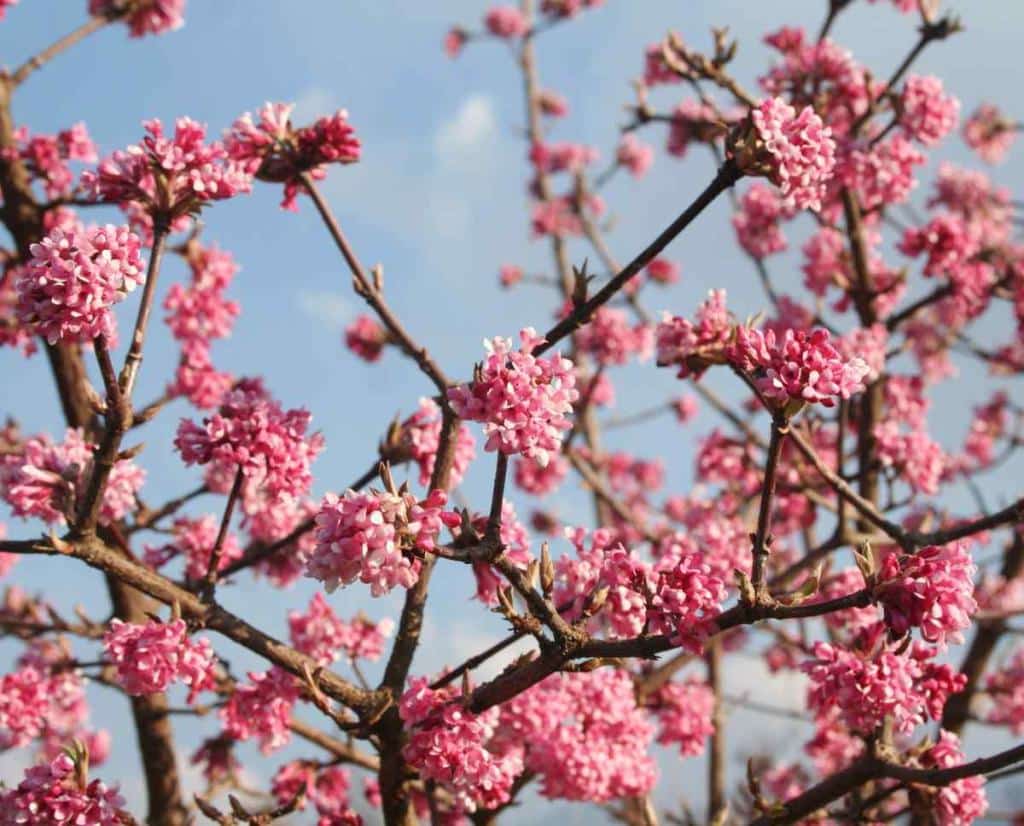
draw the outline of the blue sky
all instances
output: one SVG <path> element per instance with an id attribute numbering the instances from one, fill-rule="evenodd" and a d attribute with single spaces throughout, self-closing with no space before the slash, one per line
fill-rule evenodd
<path id="1" fill-rule="evenodd" d="M 299 120 L 346 106 L 365 147 L 361 164 L 332 172 L 323 188 L 365 265 L 383 264 L 389 302 L 452 375 L 468 375 L 485 336 L 514 334 L 523 325 L 548 326 L 555 308 L 551 296 L 529 286 L 510 293 L 496 290 L 497 268 L 511 261 L 535 271 L 550 267 L 547 244 L 528 240 L 521 84 L 509 50 L 497 43 L 474 44 L 454 63 L 441 54 L 440 39 L 453 22 L 476 24 L 486 6 L 477 0 L 339 2 L 331 0 L 192 0 L 184 30 L 135 42 L 119 26 L 107 29 L 31 78 L 14 102 L 16 122 L 46 133 L 83 119 L 104 153 L 139 139 L 141 119 L 190 115 L 217 132 L 265 100 L 295 100 Z M 204 238 L 232 251 L 243 269 L 229 292 L 243 307 L 233 338 L 215 345 L 215 362 L 238 373 L 259 372 L 286 406 L 307 405 L 328 446 L 316 465 L 316 493 L 343 487 L 362 473 L 386 424 L 396 412 L 409 413 L 430 387 L 412 365 L 392 353 L 370 368 L 341 347 L 341 329 L 360 309 L 340 260 L 308 201 L 297 216 L 278 210 L 279 188 L 260 184 L 253 195 L 218 206 L 204 214 Z M 609 158 L 646 46 L 672 27 L 702 47 L 710 26 L 728 24 L 742 43 L 735 70 L 751 87 L 768 54 L 759 37 L 782 23 L 819 27 L 825 0 L 608 1 L 605 7 L 542 37 L 539 47 L 543 84 L 568 96 L 572 113 L 553 135 L 594 144 Z M 1016 103 L 1023 4 L 978 0 L 961 4 L 967 32 L 926 52 L 917 70 L 942 75 L 969 112 L 983 98 Z M 762 298 L 748 262 L 735 250 L 725 202 L 718 203 L 668 251 L 684 267 L 681 285 L 649 296 L 648 307 L 688 314 L 711 287 L 726 287 L 738 315 L 762 309 Z M 638 183 L 619 175 L 605 192 L 617 224 L 609 242 L 619 259 L 628 260 L 705 186 L 713 171 L 708 158 L 696 150 L 682 163 L 660 154 L 649 177 Z M 466 601 L 471 587 L 466 571 L 442 569 L 428 613 L 427 645 L 413 668 L 424 672 L 458 660 L 502 633 L 501 625 Z M 880 76 L 888 75 L 914 41 L 913 18 L 858 0 L 832 33 Z M 85 0 L 23 0 L 0 26 L 0 54 L 11 67 L 83 20 Z M 0 373 L 7 387 L 0 413 L 14 415 L 28 431 L 62 429 L 44 358 L 27 361 L 0 351 Z M 688 490 L 695 439 L 713 420 L 706 413 L 687 431 L 667 419 L 616 434 L 612 446 L 666 459 L 670 492 Z M 194 485 L 197 478 L 168 448 L 174 425 L 189 410 L 181 403 L 145 429 L 146 500 L 157 503 Z M 102 616 L 104 596 L 96 573 L 47 559 L 20 563 L 13 580 L 66 601 L 78 600 Z M 281 633 L 287 609 L 304 605 L 314 590 L 304 583 L 285 594 L 244 584 L 223 596 L 262 628 Z M 968 366 L 959 380 L 936 391 L 935 436 L 952 448 L 963 438 L 971 407 L 962 400 L 982 393 L 983 380 Z M 104 775 L 122 781 L 131 801 L 139 800 L 133 739 L 124 727 L 124 701 L 96 690 L 96 718 L 115 731 L 115 755 Z M 670 372 L 645 367 L 616 375 L 620 413 L 631 413 L 680 390 Z M 776 751 L 810 729 L 737 713 L 730 722 L 736 756 L 753 747 Z M 659 802 L 666 806 L 684 796 L 702 806 L 704 761 L 666 762 Z M 136 395 L 143 400 L 158 395 L 176 357 L 168 333 L 155 329 Z M 737 658 L 732 671 L 737 691 L 755 681 L 786 706 L 801 703 L 797 684 L 765 681 L 755 665 Z M 339 613 L 395 614 L 396 598 L 373 601 L 357 588 L 331 598 Z M 477 460 L 463 493 L 483 509 L 494 462 L 490 456 Z M 566 492 L 547 503 L 569 522 L 587 520 L 586 500 Z M 783 292 L 800 288 L 796 255 L 772 260 L 771 269 Z M 996 173 L 998 182 L 1016 189 L 1024 169 L 1019 151 Z M 932 158 L 971 162 L 959 140 L 951 139 Z M 581 806 L 558 806 L 558 818 L 585 822 L 593 813 Z M 215 720 L 180 725 L 189 745 L 195 731 L 213 732 Z M 161 276 L 162 288 L 185 275 L 180 262 L 172 262 Z M 982 731 L 969 745 L 981 751 L 1001 742 Z M 537 822 L 536 810 L 527 806 L 511 822 Z M 961 490 L 950 502 L 967 509 L 970 501 Z M 653 131 L 644 138 L 660 146 L 664 135 Z M 28 529 L 9 522 L 12 537 Z M 6 757 L 0 775 L 13 780 Z M 233 661 L 256 666 L 237 651 Z M 588 253 L 574 246 L 574 261 Z"/>

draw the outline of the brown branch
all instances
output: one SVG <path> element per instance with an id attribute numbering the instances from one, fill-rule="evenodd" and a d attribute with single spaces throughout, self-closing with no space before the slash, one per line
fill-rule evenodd
<path id="1" fill-rule="evenodd" d="M 714 695 L 714 707 L 712 715 L 713 732 L 711 736 L 708 764 L 708 823 L 714 823 L 726 805 L 726 796 L 725 791 L 726 775 L 725 719 L 722 690 L 722 651 L 721 640 L 715 639 L 708 644 L 705 658 L 707 667 L 708 684 Z"/>
<path id="2" fill-rule="evenodd" d="M 310 195 L 324 223 L 353 275 L 357 292 L 376 313 L 396 343 L 419 367 L 422 372 L 434 383 L 441 395 L 441 406 L 447 406 L 446 390 L 451 383 L 426 349 L 418 344 L 407 331 L 386 302 L 376 280 L 372 281 L 360 263 L 339 224 L 315 183 L 308 173 L 303 173 L 301 177 L 304 186 Z"/>
<path id="3" fill-rule="evenodd" d="M 755 598 L 759 601 L 768 597 L 765 581 L 765 572 L 772 542 L 771 531 L 772 508 L 778 473 L 778 464 L 784 440 L 789 431 L 788 421 L 782 413 L 775 413 L 772 419 L 771 432 L 761 493 L 757 525 L 753 543 L 752 580 Z"/>
<path id="4" fill-rule="evenodd" d="M 200 588 L 200 593 L 203 600 L 208 602 L 213 600 L 218 579 L 224 544 L 227 537 L 233 512 L 240 495 L 245 476 L 241 464 L 236 471 L 233 483 L 229 493 L 215 542 L 211 552 L 206 572 Z"/>
<path id="5" fill-rule="evenodd" d="M 24 63 L 11 75 L 10 82 L 14 87 L 21 85 L 32 73 L 41 68 L 52 59 L 111 22 L 115 16 L 92 16 L 88 21 L 29 59 Z"/>
<path id="6" fill-rule="evenodd" d="M 714 179 L 686 210 L 681 213 L 664 231 L 592 297 L 555 325 L 544 335 L 545 341 L 535 351 L 535 355 L 542 354 L 589 321 L 596 310 L 605 304 L 631 279 L 656 257 L 712 203 L 716 197 L 734 184 L 742 175 L 732 163 L 727 162 L 718 171 Z"/>

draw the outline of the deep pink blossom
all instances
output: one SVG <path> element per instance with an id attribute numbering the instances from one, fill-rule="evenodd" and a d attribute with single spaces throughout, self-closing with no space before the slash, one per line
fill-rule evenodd
<path id="1" fill-rule="evenodd" d="M 216 659 L 208 639 L 190 639 L 185 621 L 179 618 L 165 624 L 151 619 L 144 625 L 127 623 L 115 618 L 111 622 L 103 640 L 106 657 L 116 668 L 118 682 L 129 695 L 143 695 L 164 692 L 171 682 L 180 682 L 189 687 L 189 703 L 202 691 L 216 689 L 215 665 Z"/>
<path id="2" fill-rule="evenodd" d="M 980 251 L 978 234 L 963 218 L 954 214 L 941 214 L 919 229 L 907 229 L 899 245 L 900 251 L 913 258 L 924 254 L 928 255 L 923 272 L 927 275 L 944 275 L 951 276 Z"/>
<path id="3" fill-rule="evenodd" d="M 528 22 L 518 7 L 509 5 L 501 5 L 490 8 L 486 13 L 484 19 L 484 25 L 491 34 L 497 37 L 505 39 L 515 39 L 523 36 L 528 31 Z"/>
<path id="4" fill-rule="evenodd" d="M 471 384 L 457 386 L 448 391 L 449 400 L 458 415 L 465 420 L 483 422 L 486 438 L 485 450 L 513 454 L 520 453 L 545 465 L 561 448 L 561 433 L 571 427 L 568 416 L 578 396 L 572 362 L 556 354 L 543 358 L 534 357 L 533 352 L 543 341 L 531 327 L 520 332 L 520 351 L 513 351 L 510 340 L 499 338 L 484 341 L 489 355 L 476 371 Z"/>
<path id="5" fill-rule="evenodd" d="M 289 613 L 288 618 L 291 640 L 296 649 L 318 661 L 322 666 L 328 666 L 344 654 L 350 659 L 377 659 L 382 654 L 384 641 L 389 634 L 393 624 L 389 619 L 375 624 L 358 615 L 352 622 L 345 622 L 336 615 L 321 594 L 317 593 L 312 599 L 306 613 L 295 611 Z"/>
<path id="6" fill-rule="evenodd" d="M 899 104 L 899 124 L 908 136 L 927 146 L 931 146 L 937 143 L 956 127 L 959 116 L 960 104 L 958 100 L 945 92 L 942 81 L 934 76 L 911 75 L 905 81 Z"/>
<path id="7" fill-rule="evenodd" d="M 502 287 L 509 288 L 521 282 L 524 276 L 522 268 L 516 265 L 506 264 L 500 268 L 499 275 L 499 282 Z"/>
<path id="8" fill-rule="evenodd" d="M 548 174 L 566 171 L 572 173 L 580 172 L 587 166 L 596 161 L 599 156 L 597 150 L 592 147 L 581 144 L 569 142 L 548 143 L 538 142 L 531 145 L 529 159 L 538 172 Z"/>
<path id="9" fill-rule="evenodd" d="M 945 786 L 933 788 L 924 787 L 924 793 L 930 797 L 930 812 L 937 826 L 960 826 L 971 823 L 984 815 L 988 809 L 987 797 L 984 788 L 986 779 L 981 774 L 953 781 Z M 931 769 L 949 769 L 963 764 L 966 760 L 961 750 L 959 737 L 948 731 L 942 730 L 936 743 L 918 758 L 921 767 Z"/>
<path id="10" fill-rule="evenodd" d="M 99 780 L 80 779 L 80 773 L 75 761 L 66 753 L 62 753 L 47 764 L 36 765 L 26 769 L 23 781 L 16 787 L 6 791 L 0 790 L 0 826 L 23 826 L 28 823 L 43 826 L 70 824 L 77 826 L 121 826 L 130 817 L 123 807 L 125 802 L 115 787 L 111 789 Z"/>
<path id="11" fill-rule="evenodd" d="M 373 596 L 379 596 L 398 586 L 410 589 L 419 578 L 420 561 L 412 551 L 431 551 L 443 524 L 458 524 L 458 517 L 443 509 L 447 498 L 442 491 L 434 490 L 421 503 L 410 493 L 398 494 L 383 492 L 358 493 L 349 489 L 343 496 L 327 494 L 316 517 L 316 543 L 306 564 L 306 575 L 322 581 L 330 592 L 342 584 L 346 585 L 359 580 L 370 585 Z"/>
<path id="12" fill-rule="evenodd" d="M 533 558 L 530 552 L 530 537 L 525 527 L 519 520 L 514 506 L 507 500 L 503 500 L 501 512 L 501 523 L 498 539 L 503 547 L 503 556 L 508 562 L 521 571 L 525 571 Z M 486 605 L 494 607 L 499 604 L 498 589 L 508 587 L 506 580 L 492 565 L 482 561 L 474 561 L 472 567 L 476 585 L 475 597 Z M 481 536 L 486 534 L 488 519 L 486 514 L 478 514 L 471 521 L 473 529 Z"/>
<path id="13" fill-rule="evenodd" d="M 837 169 L 837 175 L 844 185 L 855 191 L 859 199 L 862 209 L 871 210 L 884 206 L 905 202 L 916 185 L 915 168 L 924 164 L 926 159 L 925 155 L 914 147 L 902 134 L 896 134 L 879 144 L 853 148 L 842 157 Z"/>
<path id="14" fill-rule="evenodd" d="M 567 116 L 569 112 L 569 105 L 565 97 L 553 90 L 547 89 L 538 93 L 537 102 L 541 112 L 545 115 L 549 117 L 561 118 Z"/>
<path id="15" fill-rule="evenodd" d="M 368 315 L 361 314 L 346 328 L 344 340 L 346 345 L 354 354 L 368 362 L 372 363 L 379 360 L 385 346 L 389 341 L 388 333 L 378 322 Z"/>
<path id="16" fill-rule="evenodd" d="M 949 639 L 958 643 L 963 641 L 961 632 L 969 626 L 977 605 L 973 596 L 974 579 L 977 569 L 964 542 L 943 546 L 929 546 L 912 555 L 890 555 L 884 560 L 874 592 L 875 596 L 885 609 L 885 621 L 895 636 L 903 636 L 913 627 L 919 628 L 925 640 L 942 645 Z"/>
<path id="17" fill-rule="evenodd" d="M 284 184 L 283 209 L 297 211 L 297 195 L 305 190 L 301 175 L 308 174 L 315 182 L 326 177 L 326 166 L 332 163 L 347 164 L 357 162 L 361 154 L 361 143 L 348 120 L 348 110 L 341 109 L 330 115 L 323 115 L 307 127 L 295 128 L 291 122 L 292 104 L 266 102 L 256 117 L 247 112 L 238 118 L 224 136 L 227 155 L 249 174 L 263 181 Z"/>
<path id="18" fill-rule="evenodd" d="M 647 266 L 645 271 L 649 279 L 660 284 L 669 285 L 677 283 L 680 279 L 681 273 L 681 269 L 679 265 L 663 257 L 658 257 L 651 261 Z"/>
<path id="19" fill-rule="evenodd" d="M 892 718 L 896 731 L 909 732 L 923 720 L 920 698 L 914 689 L 915 663 L 908 657 L 886 650 L 867 656 L 819 641 L 814 646 L 814 657 L 802 666 L 809 679 L 808 705 L 815 714 L 826 715 L 836 708 L 842 720 L 851 730 L 868 734 L 888 716 Z"/>
<path id="20" fill-rule="evenodd" d="M 672 118 L 666 143 L 666 152 L 678 158 L 684 158 L 691 143 L 711 143 L 723 134 L 721 115 L 713 107 L 691 99 L 686 99 L 680 103 L 672 113 Z M 673 72 L 672 77 L 677 77 Z"/>
<path id="21" fill-rule="evenodd" d="M 140 254 L 141 240 L 124 226 L 107 225 L 100 227 L 79 227 L 53 230 L 38 243 L 32 245 L 30 262 L 20 273 L 15 285 L 18 295 L 17 315 L 19 319 L 53 344 L 59 341 L 85 342 L 101 335 L 111 338 L 115 333 L 115 321 L 109 309 L 145 280 L 144 264 Z"/>
<path id="22" fill-rule="evenodd" d="M 1009 726 L 1016 736 L 1024 732 L 1024 647 L 1018 645 L 1000 666 L 987 676 L 985 686 L 993 700 L 986 719 L 993 723 Z"/>
<path id="23" fill-rule="evenodd" d="M 96 16 L 112 16 L 116 19 L 121 19 L 128 26 L 131 37 L 140 37 L 150 34 L 158 35 L 181 28 L 184 24 L 184 15 L 186 0 L 140 0 L 129 5 L 129 12 L 122 15 L 121 10 L 126 5 L 116 0 L 89 0 L 89 14 Z"/>
<path id="24" fill-rule="evenodd" d="M 267 754 L 287 744 L 291 737 L 289 726 L 292 708 L 299 697 L 299 684 L 292 675 L 276 666 L 265 672 L 249 672 L 248 677 L 250 682 L 237 685 L 228 701 L 219 712 L 225 734 L 237 740 L 247 740 L 254 737 L 259 737 L 261 752 Z"/>
<path id="25" fill-rule="evenodd" d="M 82 183 L 89 194 L 101 201 L 121 204 L 136 203 L 149 213 L 170 220 L 196 212 L 206 203 L 246 193 L 251 189 L 251 176 L 237 163 L 229 158 L 222 144 L 216 141 L 206 143 L 206 127 L 186 117 L 176 120 L 174 136 L 165 137 L 161 121 L 154 119 L 143 123 L 147 133 L 139 144 L 118 151 L 100 162 L 95 172 L 87 170 L 82 176 Z"/>

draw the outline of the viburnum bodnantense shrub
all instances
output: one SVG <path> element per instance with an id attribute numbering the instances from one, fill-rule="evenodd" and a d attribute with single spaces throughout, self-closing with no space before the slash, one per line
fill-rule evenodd
<path id="1" fill-rule="evenodd" d="M 31 767 L 0 786 L 0 824 L 136 824 L 114 777 L 99 779 L 110 751 L 139 750 L 151 824 L 268 823 L 300 813 L 319 824 L 493 823 L 514 818 L 524 794 L 602 807 L 623 822 L 794 823 L 971 823 L 987 812 L 986 778 L 1013 781 L 1024 747 L 976 752 L 960 743 L 969 724 L 1024 731 L 1024 651 L 1008 620 L 1024 611 L 1024 502 L 1015 490 L 984 491 L 990 472 L 1017 457 L 1024 411 L 1012 391 L 1024 368 L 1024 258 L 1017 201 L 990 168 L 1013 150 L 1020 123 L 992 102 L 962 111 L 954 78 L 917 73 L 915 59 L 961 31 L 961 20 L 932 0 L 876 3 L 871 13 L 906 30 L 909 53 L 890 68 L 865 65 L 841 44 L 843 11 L 860 0 L 823 0 L 811 18 L 757 33 L 772 55 L 754 78 L 732 71 L 737 43 L 715 28 L 706 49 L 670 31 L 622 70 L 638 79 L 618 138 L 605 152 L 571 139 L 571 100 L 543 84 L 536 59 L 549 31 L 601 10 L 602 0 L 527 0 L 481 8 L 480 22 L 455 25 L 442 39 L 448 59 L 489 60 L 476 43 L 501 41 L 524 88 L 531 243 L 551 250 L 545 271 L 493 260 L 500 290 L 547 289 L 532 324 L 493 332 L 482 349 L 443 367 L 390 306 L 380 270 L 365 268 L 317 184 L 362 157 L 358 127 L 343 110 L 298 123 L 288 102 L 268 102 L 217 131 L 188 117 L 145 121 L 132 145 L 100 151 L 81 122 L 49 135 L 12 120 L 11 105 L 33 74 L 97 28 L 125 25 L 131 38 L 164 34 L 185 23 L 185 0 L 90 0 L 82 27 L 0 78 L 0 217 L 8 232 L 0 281 L 0 345 L 25 358 L 47 358 L 66 427 L 55 433 L 11 419 L 0 432 L 0 496 L 11 521 L 0 525 L 1 629 L 18 649 L 0 677 L 0 747 Z M 218 367 L 243 310 L 229 290 L 245 250 L 225 251 L 202 229 L 201 216 L 264 185 L 281 188 L 283 209 L 316 211 L 365 310 L 340 331 L 338 347 L 367 362 L 407 357 L 426 381 L 365 453 L 370 470 L 353 482 L 317 477 L 316 459 L 326 445 L 302 399 L 276 399 L 268 377 Z M 459 613 L 496 613 L 509 634 L 437 673 L 421 673 L 415 659 L 430 585 L 462 566 L 474 576 Z M 671 175 L 700 152 L 716 164 L 709 181 L 678 174 L 681 213 L 659 217 L 648 245 L 622 265 L 611 251 L 604 186 L 615 176 Z M 684 272 L 667 248 L 695 223 L 726 238 L 761 293 L 759 314 L 739 317 L 713 273 Z M 800 715 L 809 726 L 801 760 L 730 750 L 726 706 Z M 105 577 L 112 608 L 98 617 L 17 585 L 35 555 L 54 555 L 74 578 L 90 567 Z M 975 399 L 967 433 L 937 434 L 933 392 L 961 368 L 994 375 L 992 395 Z M 752 658 L 803 685 L 803 702 L 789 711 L 724 689 L 731 665 Z M 665 414 L 687 432 L 700 413 L 717 420 L 690 451 L 674 441 L 657 456 L 637 455 L 626 427 Z M 152 327 L 166 324 L 177 365 L 158 401 L 141 405 L 135 390 Z M 146 482 L 171 460 L 193 469 L 199 486 L 160 505 L 146 504 Z M 622 367 L 666 377 L 676 389 L 652 410 L 632 411 Z M 86 688 L 94 683 L 131 696 L 133 733 L 90 714 Z M 274 597 L 247 616 L 225 608 L 219 595 L 255 576 Z M 573 485 L 594 501 L 593 522 L 567 524 L 549 498 Z M 354 589 L 402 597 L 397 615 L 352 613 L 344 597 Z M 924 169 L 936 147 L 961 138 L 977 156 L 977 166 Z M 680 771 L 654 744 L 684 761 L 707 753 L 711 768 L 699 791 L 674 782 Z M 490 496 L 474 502 L 459 486 L 474 464 L 494 473 Z M 678 306 L 664 289 L 684 278 L 707 287 L 700 306 Z M 173 441 L 139 443 L 136 432 L 177 410 Z M 670 489 L 666 470 L 692 461 L 693 489 Z M 170 256 L 183 261 L 187 278 L 156 292 Z M 203 736 L 183 743 L 170 720 L 195 716 Z M 704 209 L 726 198 L 732 221 L 713 230 Z M 269 609 L 287 623 L 287 643 L 260 629 Z M 669 797 L 706 801 L 706 814 L 665 807 Z M 956 485 L 974 492 L 973 510 L 948 506 Z M 319 589 L 308 603 L 288 591 L 302 577 Z M 239 645 L 262 665 L 246 672 L 232 665 Z M 185 761 L 207 789 L 186 795 Z M 750 758 L 745 778 L 728 771 L 734 758 Z M 359 415 L 358 393 L 339 414 Z"/>

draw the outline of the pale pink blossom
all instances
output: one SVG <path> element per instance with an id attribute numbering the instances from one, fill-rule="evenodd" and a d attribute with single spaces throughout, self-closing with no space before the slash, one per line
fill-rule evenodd
<path id="1" fill-rule="evenodd" d="M 983 102 L 964 123 L 963 134 L 965 143 L 985 161 L 992 164 L 1001 162 L 1015 141 L 1019 127 L 1004 115 L 996 105 Z"/>
<path id="2" fill-rule="evenodd" d="M 225 734 L 237 740 L 247 740 L 254 737 L 259 738 L 261 752 L 268 754 L 287 744 L 291 736 L 289 727 L 292 709 L 300 694 L 299 684 L 294 677 L 276 666 L 265 672 L 248 672 L 249 682 L 237 685 L 227 703 L 220 709 L 219 714 Z"/>
<path id="3" fill-rule="evenodd" d="M 934 76 L 911 75 L 905 81 L 899 104 L 899 124 L 908 136 L 927 146 L 933 146 L 956 127 L 959 116 L 960 104 L 958 100 L 945 92 L 942 81 Z"/>
<path id="4" fill-rule="evenodd" d="M 50 523 L 62 523 L 74 518 L 76 503 L 84 495 L 92 473 L 95 446 L 84 439 L 80 429 L 67 429 L 63 443 L 55 443 L 46 435 L 25 439 L 19 450 L 0 457 L 0 497 L 10 505 L 14 514 L 24 518 L 38 518 Z M 137 493 L 145 479 L 145 472 L 128 459 L 115 461 L 102 495 L 99 516 L 101 523 L 110 523 L 122 518 L 135 507 Z"/>
<path id="5" fill-rule="evenodd" d="M 176 121 L 173 137 L 165 137 L 161 123 L 157 118 L 143 123 L 147 133 L 139 144 L 114 152 L 109 158 L 101 160 L 95 172 L 88 170 L 82 175 L 82 185 L 90 195 L 99 200 L 118 204 L 135 203 L 152 215 L 170 220 L 199 211 L 206 203 L 249 192 L 252 178 L 236 161 L 230 159 L 223 145 L 217 141 L 206 143 L 206 127 L 184 116 Z"/>
<path id="6" fill-rule="evenodd" d="M 831 131 L 809 105 L 799 112 L 780 98 L 768 98 L 751 111 L 751 121 L 756 132 L 754 151 L 757 165 L 756 171 L 746 169 L 746 159 L 741 157 L 739 161 L 741 169 L 766 176 L 780 188 L 786 206 L 798 209 L 820 209 L 826 183 L 832 176 L 835 163 L 835 143 L 831 136 Z"/>
<path id="7" fill-rule="evenodd" d="M 413 551 L 428 552 L 433 549 L 442 524 L 458 524 L 458 517 L 443 509 L 447 498 L 442 491 L 434 490 L 421 503 L 410 493 L 398 494 L 383 492 L 360 493 L 350 490 L 342 496 L 326 495 L 316 516 L 316 544 L 306 562 L 306 575 L 324 582 L 329 592 L 358 580 L 370 585 L 373 596 L 380 596 L 398 586 L 410 589 L 419 578 L 420 561 Z"/>
<path id="8" fill-rule="evenodd" d="M 157 568 L 180 556 L 184 558 L 186 578 L 196 582 L 206 575 L 210 564 L 210 560 L 219 530 L 219 518 L 209 514 L 198 518 L 182 517 L 175 519 L 171 527 L 172 541 L 161 546 L 146 546 L 143 559 L 149 566 Z M 242 556 L 243 551 L 235 534 L 229 531 L 222 542 L 219 570 L 223 570 Z"/>
<path id="9" fill-rule="evenodd" d="M 111 338 L 115 333 L 115 322 L 110 309 L 145 280 L 144 264 L 140 254 L 141 240 L 124 226 L 107 225 L 100 227 L 78 227 L 67 230 L 54 229 L 38 243 L 32 245 L 30 262 L 20 273 L 15 285 L 18 295 L 18 319 L 53 344 L 59 341 L 85 342 L 102 335 Z"/>
<path id="10" fill-rule="evenodd" d="M 632 133 L 628 133 L 621 140 L 616 152 L 616 159 L 617 163 L 627 169 L 634 178 L 642 178 L 650 168 L 654 159 L 654 149 L 638 140 Z"/>
<path id="11" fill-rule="evenodd" d="M 689 677 L 686 681 L 669 682 L 657 692 L 652 702 L 652 707 L 660 727 L 657 742 L 666 745 L 676 745 L 683 757 L 704 754 L 706 739 L 714 733 L 713 715 L 716 703 L 714 693 L 706 683 Z"/>
<path id="12" fill-rule="evenodd" d="M 792 402 L 819 403 L 827 407 L 833 407 L 837 398 L 847 398 L 863 389 L 863 381 L 869 372 L 869 366 L 859 357 L 845 359 L 832 344 L 827 330 L 820 328 L 809 330 L 787 329 L 781 337 L 771 330 L 766 333 L 742 325 L 737 329 L 735 343 L 730 349 L 730 361 L 744 371 L 756 371 L 755 384 L 765 397 L 782 406 Z"/>
<path id="13" fill-rule="evenodd" d="M 679 365 L 679 378 L 686 378 L 692 375 L 699 377 L 709 365 L 725 362 L 725 349 L 732 336 L 733 323 L 726 307 L 726 294 L 724 290 L 711 290 L 708 295 L 708 299 L 698 308 L 695 323 L 680 317 L 671 317 L 666 313 L 655 331 L 656 359 L 658 366 Z"/>
<path id="14" fill-rule="evenodd" d="M 531 327 L 520 332 L 520 351 L 513 351 L 510 340 L 498 337 L 485 341 L 488 357 L 477 368 L 473 382 L 452 388 L 448 392 L 449 400 L 460 418 L 484 423 L 487 452 L 498 450 L 506 454 L 522 454 L 544 465 L 561 449 L 561 433 L 571 428 L 568 416 L 578 396 L 572 362 L 556 354 L 543 358 L 534 357 L 533 352 L 543 341 Z"/>
<path id="15" fill-rule="evenodd" d="M 754 183 L 741 198 L 739 211 L 731 218 L 740 246 L 753 257 L 760 260 L 770 255 L 783 251 L 787 248 L 787 242 L 781 231 L 779 224 L 781 219 L 789 217 L 781 199 L 775 190 L 761 183 Z"/>

